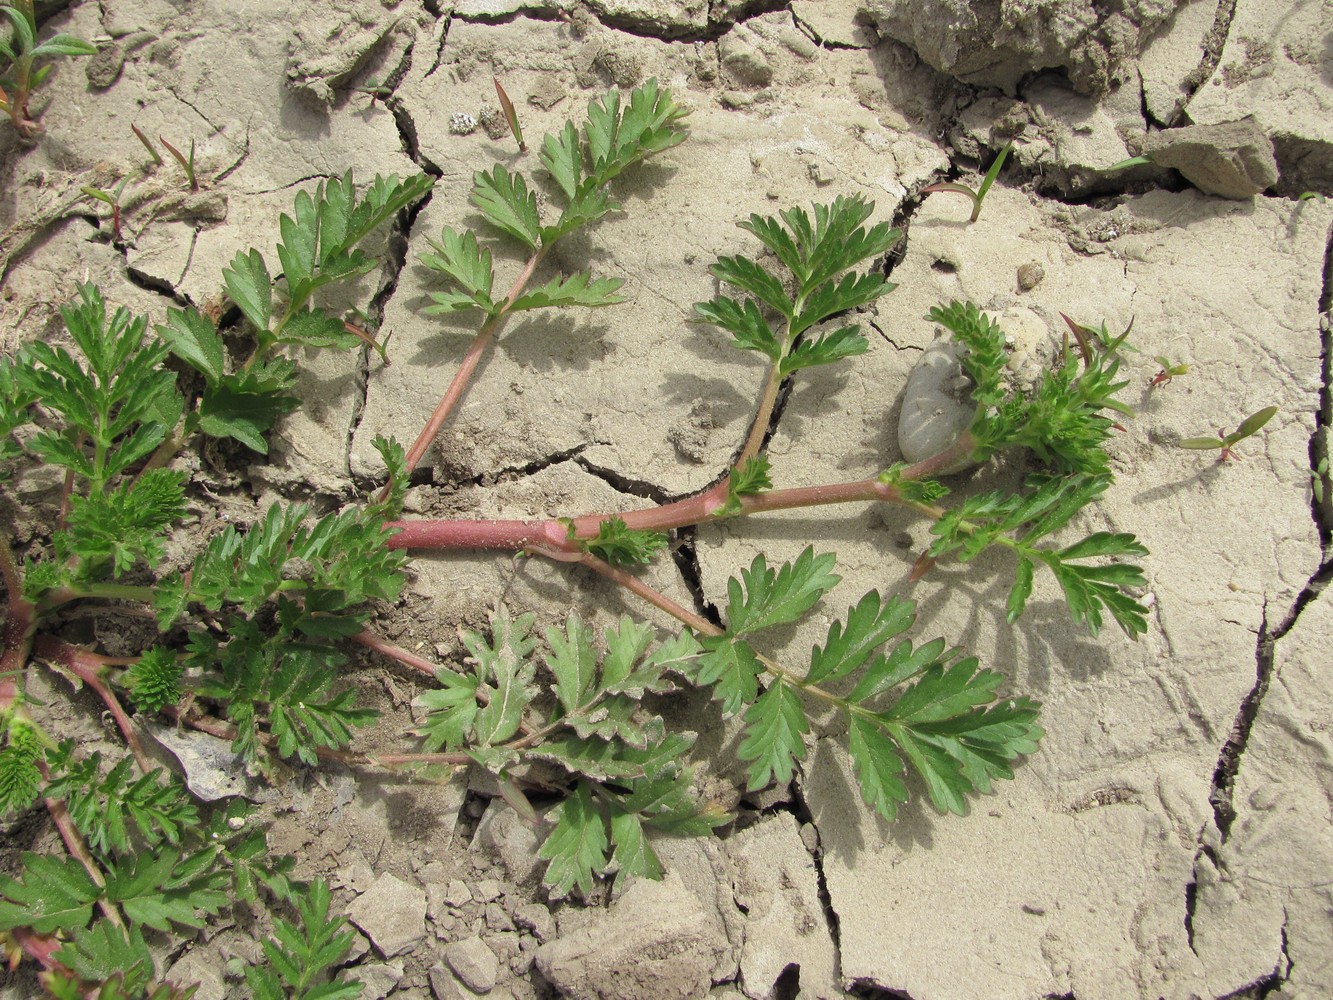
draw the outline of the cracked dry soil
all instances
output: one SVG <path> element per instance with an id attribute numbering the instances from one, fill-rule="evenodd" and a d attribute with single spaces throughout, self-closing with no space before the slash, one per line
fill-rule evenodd
<path id="1" fill-rule="evenodd" d="M 1135 532 L 1148 546 L 1153 622 L 1140 642 L 1077 632 L 1048 588 L 1015 628 L 1003 624 L 1004 565 L 939 568 L 916 586 L 919 635 L 945 634 L 1045 703 L 1043 749 L 965 818 L 940 818 L 917 802 L 889 828 L 860 803 L 845 753 L 818 734 L 793 785 L 739 799 L 740 771 L 717 763 L 702 778 L 740 817 L 720 839 L 660 842 L 667 878 L 584 904 L 547 905 L 531 833 L 475 774 L 438 787 L 330 770 L 294 773 L 279 791 L 240 787 L 263 802 L 275 849 L 297 855 L 299 877 L 327 876 L 361 934 L 351 963 L 369 998 L 587 997 L 1236 998 L 1333 996 L 1333 661 L 1333 595 L 1326 593 L 1329 508 L 1314 501 L 1310 468 L 1329 452 L 1328 329 L 1332 206 L 1301 192 L 1333 193 L 1333 13 L 1326 3 L 1265 0 L 1043 4 L 832 0 L 264 0 L 107 0 L 59 5 L 48 26 L 100 42 L 98 65 L 65 61 L 43 93 L 47 134 L 31 149 L 0 138 L 0 312 L 6 345 L 59 334 L 57 308 L 86 276 L 108 299 L 159 320 L 171 304 L 219 304 L 221 269 L 240 248 L 272 246 L 296 190 L 324 177 L 427 170 L 440 182 L 381 244 L 385 265 L 348 298 L 393 336 L 393 365 L 329 354 L 310 357 L 303 410 L 276 430 L 272 465 L 204 454 L 195 465 L 199 524 L 248 516 L 274 494 L 337 504 L 373 486 L 375 434 L 414 435 L 460 356 L 468 331 L 420 315 L 430 278 L 414 261 L 441 225 L 472 225 L 466 196 L 473 170 L 517 159 L 508 140 L 450 133 L 450 116 L 493 104 L 493 74 L 515 99 L 531 142 L 606 90 L 656 76 L 692 109 L 692 139 L 628 181 L 624 215 L 564 248 L 556 264 L 625 277 L 630 302 L 610 310 L 513 322 L 437 446 L 407 513 L 516 517 L 626 508 L 698 492 L 728 468 L 764 373 L 708 331 L 686 324 L 691 303 L 714 294 L 706 266 L 719 254 L 754 251 L 737 219 L 859 193 L 908 234 L 886 265 L 900 287 L 859 318 L 873 337 L 868 355 L 803 381 L 783 400 L 767 446 L 783 486 L 870 474 L 895 460 L 898 393 L 932 335 L 927 308 L 957 297 L 1060 329 L 1059 313 L 1133 332 L 1128 398 L 1138 415 L 1111 447 L 1117 481 L 1093 526 Z M 838 552 L 844 595 L 904 588 L 927 526 L 860 507 L 817 522 L 798 512 L 689 533 L 651 574 L 655 587 L 704 611 L 721 602 L 727 577 L 760 551 L 785 560 L 810 541 Z M 375 623 L 391 640 L 447 660 L 461 656 L 457 627 L 479 627 L 497 601 L 558 622 L 572 606 L 598 625 L 641 609 L 598 582 L 557 568 L 480 555 L 418 558 L 408 596 Z M 223 921 L 164 962 L 204 1000 L 244 995 L 224 963 L 255 957 L 261 928 Z M 362 744 L 408 730 L 417 680 L 368 661 L 352 680 L 387 718 Z M 1273 403 L 1280 415 L 1226 467 L 1173 446 Z M 931 180 L 972 177 L 1011 138 L 1016 151 L 973 226 L 961 198 L 919 195 Z M 201 194 L 147 163 L 129 125 L 198 147 Z M 128 176 L 124 241 L 116 244 L 79 188 Z M 693 705 L 701 748 L 727 749 L 737 734 Z M 1150 390 L 1157 354 L 1189 362 L 1189 375 Z M 1107 168 L 1166 138 L 1161 167 Z M 824 634 L 818 617 L 788 639 L 794 659 Z M 0 997 L 35 995 L 23 972 L 5 980 Z M 9 831 L 11 850 L 49 834 L 20 825 Z M 983 470 L 957 488 L 982 490 L 1008 472 Z M 376 103 L 350 89 L 375 82 L 393 91 Z M 1216 145 L 1242 131 L 1250 153 Z M 1222 128 L 1184 142 L 1188 125 Z"/>

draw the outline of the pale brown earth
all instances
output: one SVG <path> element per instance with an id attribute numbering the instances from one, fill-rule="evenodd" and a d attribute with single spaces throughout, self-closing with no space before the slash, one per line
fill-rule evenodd
<path id="1" fill-rule="evenodd" d="M 895 460 L 898 398 L 910 368 L 935 335 L 925 311 L 954 297 L 1061 329 L 1059 313 L 1133 332 L 1128 400 L 1139 413 L 1111 448 L 1117 483 L 1087 525 L 1134 532 L 1149 546 L 1150 631 L 1135 644 L 1109 628 L 1095 640 L 1071 625 L 1048 580 L 1017 627 L 1004 625 L 1005 562 L 940 567 L 915 587 L 921 635 L 945 634 L 1045 703 L 1041 751 L 962 819 L 913 803 L 890 828 L 861 804 L 841 743 L 817 734 L 794 785 L 741 800 L 737 824 L 709 842 L 661 841 L 665 881 L 632 883 L 619 898 L 548 906 L 528 831 L 484 779 L 433 786 L 331 771 L 296 774 L 276 793 L 251 785 L 302 877 L 331 876 L 337 901 L 365 933 L 352 963 L 369 997 L 901 997 L 942 1000 L 1333 997 L 1333 610 L 1324 587 L 1330 506 L 1313 500 L 1311 469 L 1329 450 L 1330 204 L 1301 192 L 1333 193 L 1333 10 L 1322 0 L 1127 2 L 1109 19 L 1089 0 L 1048 3 L 875 0 L 590 0 L 567 16 L 546 0 L 122 0 L 69 3 L 49 24 L 118 49 L 124 62 L 62 63 L 39 99 L 48 133 L 30 149 L 0 130 L 0 313 L 6 346 L 59 333 L 56 310 L 86 278 L 111 300 L 160 320 L 170 305 L 217 303 L 221 269 L 239 249 L 275 245 L 279 213 L 321 177 L 429 170 L 440 182 L 406 228 L 380 240 L 386 264 L 351 296 L 393 332 L 393 366 L 343 354 L 310 356 L 304 410 L 276 430 L 271 465 L 240 452 L 197 462 L 201 520 L 243 520 L 274 496 L 344 502 L 376 485 L 375 434 L 413 438 L 463 352 L 468 329 L 419 314 L 433 277 L 414 261 L 441 226 L 476 222 L 466 198 L 472 172 L 498 161 L 535 168 L 508 140 L 449 133 L 450 115 L 493 104 L 493 74 L 516 100 L 531 144 L 606 90 L 656 76 L 692 109 L 692 137 L 625 185 L 626 215 L 565 246 L 556 265 L 625 277 L 629 303 L 591 314 L 542 315 L 511 325 L 432 456 L 434 481 L 413 491 L 408 512 L 510 517 L 624 509 L 701 490 L 725 471 L 751 415 L 761 367 L 688 319 L 691 304 L 715 293 L 706 267 L 716 255 L 754 251 L 737 219 L 857 193 L 908 232 L 892 292 L 863 316 L 872 344 L 865 358 L 805 377 L 784 402 L 769 448 L 779 486 L 869 476 Z M 703 530 L 649 578 L 682 603 L 719 602 L 727 577 L 761 551 L 777 562 L 811 543 L 838 551 L 843 586 L 785 645 L 796 660 L 863 591 L 903 589 L 928 526 L 894 511 L 856 507 L 824 517 L 798 512 Z M 572 606 L 598 623 L 647 610 L 589 578 L 538 562 L 464 555 L 418 558 L 407 599 L 378 623 L 396 642 L 448 661 L 461 655 L 457 626 L 479 627 L 497 601 L 557 623 Z M 223 962 L 256 955 L 256 926 L 220 925 L 163 961 L 207 1000 L 244 995 Z M 369 663 L 354 680 L 388 717 L 361 745 L 401 745 L 418 679 Z M 1230 464 L 1173 446 L 1273 403 L 1281 412 Z M 931 179 L 970 178 L 1011 137 L 1017 151 L 973 226 L 959 196 L 918 194 Z M 128 125 L 197 149 L 204 192 L 188 196 L 172 164 L 153 170 Z M 129 177 L 125 246 L 114 246 L 79 186 Z M 1173 149 L 1176 168 L 1106 169 L 1146 146 Z M 703 763 L 713 794 L 735 800 L 738 766 Z M 1150 390 L 1157 354 L 1189 362 L 1189 375 Z M 690 720 L 709 746 L 733 745 L 708 706 Z M 1244 134 L 1254 145 L 1230 159 L 1209 143 Z M 394 89 L 384 103 L 348 91 L 374 80 Z M 1007 474 L 984 469 L 958 487 L 977 490 Z M 1183 125 L 1230 126 L 1186 145 Z M 31 996 L 35 985 L 20 973 L 0 996 Z"/>

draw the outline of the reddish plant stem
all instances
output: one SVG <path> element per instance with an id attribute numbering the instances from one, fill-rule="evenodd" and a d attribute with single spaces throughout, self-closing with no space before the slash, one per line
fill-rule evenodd
<path id="1" fill-rule="evenodd" d="M 578 560 L 579 551 L 569 539 L 569 524 L 576 538 L 594 537 L 603 521 L 618 517 L 631 529 L 666 531 L 713 520 L 727 501 L 725 484 L 685 500 L 624 513 L 582 515 L 571 520 L 551 519 L 453 521 L 448 519 L 393 522 L 386 526 L 397 531 L 387 544 L 393 549 L 492 549 L 541 551 L 544 555 Z M 739 498 L 741 513 L 747 514 L 841 503 L 879 501 L 904 503 L 930 516 L 940 517 L 941 509 L 904 500 L 898 489 L 873 478 L 850 482 L 772 491 Z"/>
<path id="2" fill-rule="evenodd" d="M 156 765 L 145 752 L 134 729 L 133 724 L 116 695 L 106 683 L 102 675 L 103 668 L 112 664 L 111 659 L 50 636 L 42 636 L 37 639 L 36 651 L 39 656 L 58 662 L 94 690 L 107 707 L 142 771 L 148 774 Z M 120 662 L 124 662 L 122 658 L 114 658 Z"/>
<path id="3" fill-rule="evenodd" d="M 79 861 L 95 885 L 100 889 L 105 889 L 105 877 L 93 858 L 62 801 L 44 796 L 44 803 L 70 855 Z M 114 905 L 103 899 L 99 901 L 99 908 L 113 925 L 124 930 L 124 924 L 119 912 Z M 39 761 L 37 766 L 44 780 L 50 782 L 50 773 L 45 761 Z"/>
<path id="4" fill-rule="evenodd" d="M 715 636 L 724 634 L 724 630 L 684 607 L 648 585 L 638 578 L 588 553 L 583 553 L 579 560 L 580 564 L 628 590 L 645 601 L 699 633 Z M 540 548 L 533 548 L 534 554 L 551 555 Z M 565 561 L 563 554 L 557 554 L 555 558 Z"/>
<path id="5" fill-rule="evenodd" d="M 510 306 L 519 298 L 550 246 L 544 244 L 530 258 L 508 293 L 499 311 L 486 320 L 475 336 L 454 377 L 429 420 L 406 455 L 406 468 L 409 473 L 416 468 L 464 393 L 489 344 L 510 314 Z"/>
<path id="6" fill-rule="evenodd" d="M 40 935 L 26 927 L 16 927 L 7 932 L 16 944 L 32 959 L 48 970 L 65 969 L 53 956 L 64 944 L 53 935 Z M 17 958 L 13 964 L 17 965 Z"/>
<path id="7" fill-rule="evenodd" d="M 427 659 L 400 647 L 367 630 L 363 630 L 351 637 L 351 641 L 396 660 L 408 667 L 433 678 L 441 667 Z"/>

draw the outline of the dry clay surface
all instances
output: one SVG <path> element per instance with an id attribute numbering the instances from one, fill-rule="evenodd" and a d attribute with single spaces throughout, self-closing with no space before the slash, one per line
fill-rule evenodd
<path id="1" fill-rule="evenodd" d="M 1333 996 L 1333 688 L 1324 550 L 1328 509 L 1313 499 L 1311 465 L 1327 452 L 1330 204 L 1298 194 L 1333 188 L 1333 12 L 1320 0 L 1127 3 L 1111 18 L 1094 5 L 827 0 L 789 2 L 426 0 L 72 2 L 52 23 L 104 46 L 97 65 L 61 64 L 44 93 L 47 134 L 31 149 L 6 136 L 0 167 L 0 309 L 7 346 L 60 333 L 56 310 L 82 278 L 158 322 L 172 304 L 220 305 L 222 267 L 242 248 L 271 249 L 296 192 L 325 177 L 430 171 L 434 193 L 377 244 L 387 263 L 346 297 L 392 332 L 392 361 L 327 354 L 308 357 L 304 408 L 275 431 L 271 465 L 201 455 L 196 472 L 211 518 L 246 518 L 273 495 L 346 501 L 376 485 L 375 434 L 415 437 L 468 344 L 466 323 L 422 316 L 433 277 L 415 261 L 443 227 L 480 224 L 466 200 L 473 172 L 500 162 L 537 170 L 509 139 L 451 130 L 452 117 L 493 105 L 496 74 L 516 101 L 530 144 L 607 90 L 657 77 L 692 109 L 690 140 L 625 180 L 622 216 L 563 246 L 538 279 L 583 266 L 626 281 L 624 306 L 513 321 L 428 458 L 432 479 L 409 496 L 409 515 L 529 517 L 631 509 L 700 491 L 724 473 L 748 425 L 765 372 L 713 330 L 688 323 L 691 304 L 716 292 L 706 268 L 717 255 L 756 251 L 737 219 L 857 194 L 907 233 L 890 275 L 899 287 L 859 317 L 872 344 L 865 356 L 802 378 L 783 401 L 768 449 L 779 487 L 866 478 L 899 459 L 895 423 L 906 376 L 934 338 L 928 308 L 966 297 L 1015 325 L 1060 337 L 1061 313 L 1118 332 L 1133 322 L 1126 397 L 1138 413 L 1110 446 L 1116 485 L 1083 527 L 1135 532 L 1148 546 L 1150 630 L 1138 641 L 1075 629 L 1049 580 L 1015 627 L 1003 622 L 1009 564 L 940 565 L 914 586 L 907 574 L 930 538 L 924 521 L 873 506 L 767 516 L 700 531 L 680 563 L 665 560 L 646 577 L 678 602 L 724 604 L 727 578 L 762 551 L 775 563 L 811 544 L 838 553 L 843 585 L 774 654 L 796 663 L 865 590 L 908 591 L 919 601 L 918 636 L 946 635 L 1044 704 L 1042 749 L 964 817 L 941 817 L 916 800 L 888 827 L 863 805 L 837 733 L 816 732 L 794 785 L 741 799 L 735 766 L 702 764 L 707 792 L 741 813 L 724 838 L 658 843 L 668 874 L 588 905 L 547 904 L 533 834 L 481 778 L 434 787 L 327 772 L 299 776 L 267 801 L 276 848 L 297 853 L 299 877 L 329 876 L 360 935 L 353 961 L 367 997 L 633 998 L 907 996 L 916 999 Z M 605 585 L 557 567 L 480 554 L 418 558 L 406 602 L 377 623 L 394 641 L 448 661 L 462 654 L 455 635 L 500 602 L 556 623 L 573 607 L 599 624 L 649 610 Z M 255 928 L 221 925 L 166 962 L 206 1000 L 243 995 L 222 963 L 256 957 Z M 929 181 L 974 174 L 1010 138 L 1016 153 L 973 226 L 958 195 L 919 195 Z M 1175 442 L 1216 431 L 1269 404 L 1279 415 L 1226 466 Z M 356 680 L 387 714 L 382 740 L 408 728 L 416 680 L 375 665 Z M 185 190 L 171 164 L 152 169 L 129 124 L 197 149 L 202 191 Z M 124 244 L 114 246 L 79 187 L 128 176 Z M 736 731 L 701 703 L 679 711 L 707 749 L 734 751 Z M 1010 483 L 1020 471 L 1002 463 L 953 482 L 964 493 Z M 1188 375 L 1151 389 L 1158 354 L 1189 363 Z M 1150 144 L 1161 162 L 1111 171 Z M 521 261 L 498 242 L 501 285 Z M 372 83 L 394 91 L 376 103 L 349 89 Z M 21 975 L 0 996 L 32 995 Z"/>

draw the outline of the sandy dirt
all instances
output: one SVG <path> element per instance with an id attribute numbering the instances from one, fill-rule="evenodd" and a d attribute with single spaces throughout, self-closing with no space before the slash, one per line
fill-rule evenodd
<path id="1" fill-rule="evenodd" d="M 1044 704 L 1042 749 L 964 818 L 939 816 L 918 799 L 888 827 L 861 802 L 839 735 L 818 732 L 792 786 L 741 798 L 742 769 L 725 754 L 701 765 L 710 793 L 740 813 L 717 839 L 659 842 L 667 877 L 586 902 L 547 902 L 533 834 L 476 774 L 440 786 L 330 769 L 293 773 L 281 788 L 231 787 L 262 801 L 275 848 L 297 856 L 299 877 L 327 876 L 360 935 L 350 967 L 374 998 L 910 997 L 914 1000 L 1333 997 L 1333 596 L 1325 592 L 1330 504 L 1315 501 L 1311 469 L 1329 452 L 1330 233 L 1333 189 L 1333 9 L 1320 0 L 1206 0 L 1104 4 L 878 0 L 589 0 L 576 8 L 549 0 L 75 0 L 47 25 L 99 42 L 101 57 L 62 63 L 38 98 L 47 133 L 31 148 L 0 129 L 0 323 L 5 345 L 60 336 L 57 310 L 81 279 L 158 322 L 172 305 L 220 303 L 222 267 L 242 248 L 272 249 L 296 192 L 326 177 L 427 171 L 439 179 L 429 199 L 375 245 L 386 263 L 347 296 L 392 333 L 393 364 L 331 352 L 307 357 L 303 410 L 275 429 L 270 463 L 240 448 L 195 462 L 199 522 L 242 521 L 275 496 L 337 505 L 377 486 L 376 434 L 414 438 L 467 345 L 468 326 L 421 315 L 434 276 L 415 261 L 442 227 L 478 224 L 466 200 L 473 172 L 499 162 L 537 169 L 507 138 L 451 131 L 451 118 L 495 105 L 492 76 L 502 78 L 532 146 L 607 90 L 657 77 L 691 108 L 691 137 L 621 187 L 626 214 L 563 246 L 547 276 L 586 264 L 626 281 L 624 306 L 513 321 L 428 458 L 432 475 L 409 496 L 408 515 L 528 517 L 629 509 L 698 492 L 723 474 L 748 426 L 765 371 L 714 331 L 688 323 L 691 303 L 713 296 L 712 259 L 756 249 L 737 219 L 859 193 L 907 235 L 890 264 L 897 289 L 859 317 L 872 343 L 865 357 L 804 377 L 784 400 L 768 450 L 780 487 L 870 476 L 899 458 L 895 427 L 904 381 L 935 335 L 926 310 L 958 297 L 1060 335 L 1060 312 L 1119 331 L 1133 322 L 1127 400 L 1139 412 L 1109 448 L 1117 482 L 1085 527 L 1131 531 L 1148 545 L 1150 630 L 1136 643 L 1109 629 L 1095 640 L 1072 625 L 1049 579 L 1016 627 L 1004 624 L 1007 562 L 939 567 L 912 588 L 920 636 L 946 635 Z M 856 507 L 746 519 L 688 534 L 680 556 L 649 571 L 654 586 L 689 606 L 721 603 L 728 577 L 762 551 L 775 563 L 813 544 L 837 551 L 844 584 L 776 652 L 798 660 L 862 592 L 905 590 L 928 525 L 896 510 Z M 572 607 L 599 625 L 651 611 L 593 578 L 534 560 L 469 554 L 415 559 L 408 595 L 375 622 L 393 641 L 448 663 L 462 656 L 458 627 L 478 628 L 499 601 L 556 624 Z M 206 1000 L 245 995 L 228 960 L 255 958 L 260 929 L 240 920 L 215 925 L 162 963 Z M 357 747 L 404 746 L 420 679 L 366 658 L 351 680 L 386 717 Z M 1232 463 L 1176 447 L 1270 404 L 1280 412 Z M 972 226 L 964 198 L 919 191 L 941 178 L 970 181 L 1009 139 L 1016 151 Z M 171 161 L 154 169 L 129 125 L 197 150 L 202 191 L 190 194 Z M 79 188 L 128 178 L 123 243 Z M 700 703 L 681 708 L 706 747 L 733 748 L 737 730 Z M 1188 375 L 1151 389 L 1158 354 L 1189 363 Z M 963 492 L 1011 481 L 1003 465 L 959 480 Z M 10 831 L 10 852 L 51 834 L 20 823 Z M 34 995 L 22 972 L 0 985 L 0 998 Z M 1148 149 L 1156 162 L 1118 171 L 1109 167 Z M 351 89 L 374 84 L 393 90 L 376 102 Z M 498 245 L 501 278 L 520 263 Z M 114 646 L 115 623 L 91 638 Z"/>

